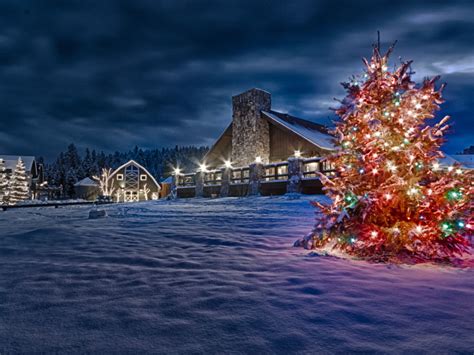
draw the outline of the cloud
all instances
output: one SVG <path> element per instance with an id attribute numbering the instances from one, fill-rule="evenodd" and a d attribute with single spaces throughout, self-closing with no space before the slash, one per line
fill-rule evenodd
<path id="1" fill-rule="evenodd" d="M 474 139 L 470 121 L 472 107 L 474 40 L 473 4 L 467 1 L 454 1 L 444 4 L 434 1 L 366 1 L 358 3 L 357 9 L 342 2 L 299 0 L 283 3 L 267 0 L 215 1 L 89 0 L 60 2 L 49 0 L 43 2 L 6 0 L 0 4 L 0 152 L 43 155 L 53 157 L 69 143 L 110 151 L 127 149 L 136 145 L 149 148 L 182 144 L 211 144 L 231 120 L 231 96 L 253 87 L 259 87 L 272 92 L 274 108 L 327 124 L 334 115 L 328 108 L 333 105 L 333 97 L 343 98 L 344 92 L 338 83 L 362 70 L 361 57 L 369 55 L 377 30 L 381 31 L 383 45 L 399 40 L 393 59 L 414 59 L 415 78 L 419 80 L 428 75 L 442 74 L 449 85 L 446 91 L 447 102 L 442 113 L 453 113 L 456 125 L 448 147 L 457 151 Z"/>

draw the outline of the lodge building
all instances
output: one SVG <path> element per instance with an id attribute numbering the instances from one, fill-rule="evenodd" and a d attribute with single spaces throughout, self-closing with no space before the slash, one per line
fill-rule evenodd
<path id="1" fill-rule="evenodd" d="M 328 134 L 328 130 L 324 125 L 302 119 L 272 110 L 271 103 L 271 94 L 263 90 L 254 88 L 232 98 L 232 121 L 217 140 L 205 157 L 205 162 L 211 168 L 217 168 L 223 165 L 225 161 L 231 161 L 234 166 L 247 166 L 253 163 L 257 157 L 264 164 L 283 161 L 294 155 L 296 150 L 306 157 L 319 157 L 327 155 L 335 149 L 332 136 Z"/>
<path id="2" fill-rule="evenodd" d="M 232 120 L 205 156 L 199 173 L 176 174 L 176 194 L 183 197 L 200 196 L 239 196 L 259 193 L 264 195 L 281 194 L 288 192 L 320 193 L 322 188 L 317 173 L 324 171 L 331 172 L 331 167 L 325 166 L 322 158 L 335 151 L 333 136 L 329 134 L 327 127 L 321 124 L 295 117 L 272 109 L 271 94 L 261 89 L 253 88 L 232 98 Z"/>

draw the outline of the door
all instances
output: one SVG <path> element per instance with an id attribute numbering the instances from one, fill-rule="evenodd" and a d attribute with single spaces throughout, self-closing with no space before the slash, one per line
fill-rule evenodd
<path id="1" fill-rule="evenodd" d="M 139 168 L 134 165 L 130 165 L 125 168 L 125 189 L 124 187 L 125 193 L 124 198 L 125 202 L 139 201 Z"/>

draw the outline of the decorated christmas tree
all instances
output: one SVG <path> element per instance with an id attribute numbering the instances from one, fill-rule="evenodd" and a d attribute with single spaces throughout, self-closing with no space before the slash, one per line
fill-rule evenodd
<path id="1" fill-rule="evenodd" d="M 0 159 L 0 205 L 8 202 L 8 192 L 9 194 L 8 187 L 8 180 L 6 171 L 5 162 L 3 159 Z"/>
<path id="2" fill-rule="evenodd" d="M 341 250 L 349 254 L 373 260 L 441 261 L 462 254 L 468 250 L 467 236 L 472 235 L 473 227 L 472 201 L 473 185 L 472 173 L 457 166 L 443 167 L 438 161 L 443 155 L 440 149 L 449 126 L 447 116 L 435 123 L 431 123 L 442 101 L 443 84 L 437 89 L 436 84 L 439 77 L 424 80 L 420 86 L 412 81 L 411 61 L 405 62 L 391 70 L 388 62 L 393 46 L 383 55 L 380 51 L 380 46 L 376 44 L 370 61 L 364 59 L 366 73 L 342 84 L 348 93 L 336 111 L 339 118 L 334 131 L 339 151 L 326 159 L 336 170 L 335 176 L 321 176 L 325 191 L 332 201 L 329 205 L 313 203 L 321 212 L 312 234 L 306 240 L 306 246 L 312 248 L 328 247 Z"/>
<path id="3" fill-rule="evenodd" d="M 25 166 L 21 158 L 19 158 L 15 169 L 11 177 L 9 188 L 9 203 L 13 204 L 28 199 L 29 195 L 29 190 L 27 178 L 26 173 Z"/>

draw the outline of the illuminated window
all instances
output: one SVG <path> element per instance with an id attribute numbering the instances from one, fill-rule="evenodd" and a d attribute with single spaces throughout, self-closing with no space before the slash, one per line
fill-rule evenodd
<path id="1" fill-rule="evenodd" d="M 124 177 L 123 178 L 123 174 L 117 174 L 117 179 L 118 181 L 122 181 Z"/>
<path id="2" fill-rule="evenodd" d="M 142 174 L 141 176 L 140 174 L 140 180 L 143 181 L 147 181 L 147 175 L 146 174 Z"/>

